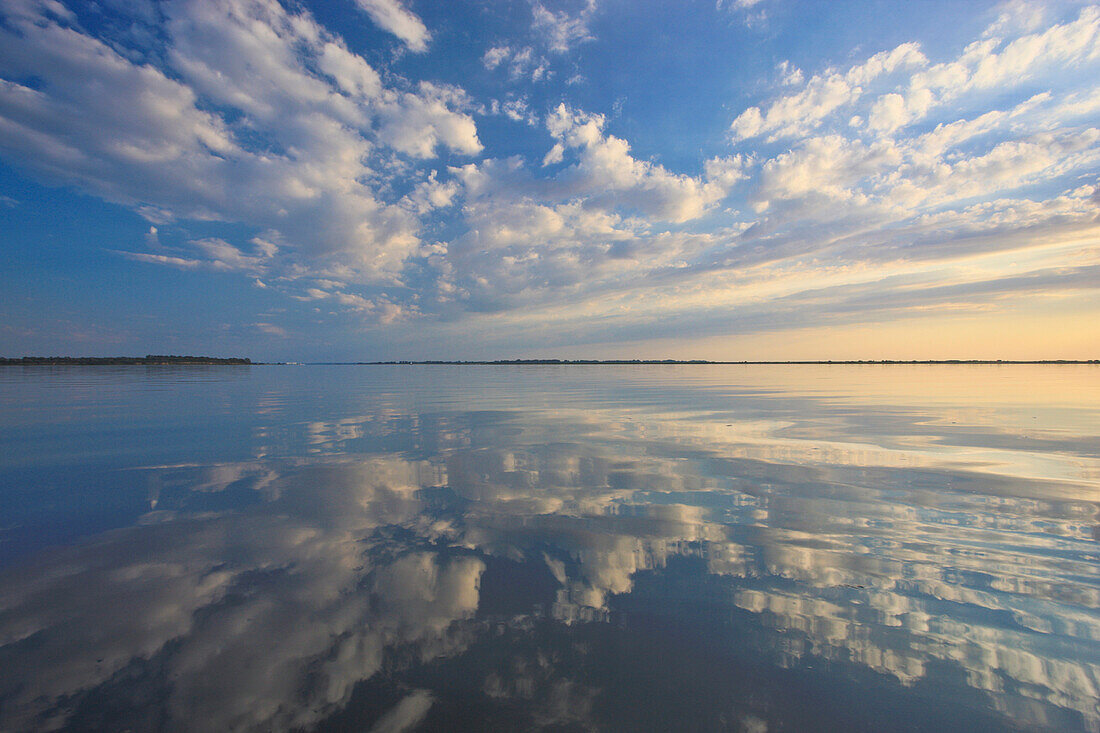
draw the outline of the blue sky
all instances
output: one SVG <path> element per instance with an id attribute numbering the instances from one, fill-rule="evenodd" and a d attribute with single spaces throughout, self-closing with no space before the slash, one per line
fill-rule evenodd
<path id="1" fill-rule="evenodd" d="M 1100 7 L 1080 2 L 824 2 L 724 0 L 717 2 L 327 0 L 321 3 L 0 0 L 0 350 L 4 355 L 198 353 L 298 360 L 555 357 L 766 359 L 923 358 L 1097 358 L 1100 344 Z"/>

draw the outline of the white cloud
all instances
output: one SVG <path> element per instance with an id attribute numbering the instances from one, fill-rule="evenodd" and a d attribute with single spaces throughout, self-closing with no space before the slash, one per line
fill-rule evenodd
<path id="1" fill-rule="evenodd" d="M 515 122 L 521 122 L 531 126 L 537 126 L 540 120 L 531 108 L 527 96 L 507 98 L 503 100 L 492 99 L 488 110 L 493 114 L 500 114 Z"/>
<path id="2" fill-rule="evenodd" d="M 359 7 L 368 14 L 375 24 L 403 41 L 410 50 L 417 53 L 425 53 L 431 35 L 419 17 L 408 10 L 400 0 L 356 0 Z"/>
<path id="3" fill-rule="evenodd" d="M 324 44 L 319 60 L 319 69 L 333 77 L 341 91 L 350 96 L 371 99 L 381 97 L 382 85 L 378 73 L 362 58 L 352 53 L 342 45 L 332 41 Z"/>
<path id="4" fill-rule="evenodd" d="M 544 167 L 562 162 L 564 158 L 564 147 L 560 142 L 556 142 L 546 154 L 543 159 L 542 166 Z"/>
<path id="5" fill-rule="evenodd" d="M 731 130 L 735 140 L 747 139 L 758 135 L 765 130 L 765 121 L 763 115 L 758 107 L 750 107 L 740 114 L 734 121 L 731 126 Z"/>
<path id="6" fill-rule="evenodd" d="M 330 301 L 336 303 L 343 310 L 357 313 L 383 325 L 388 325 L 417 315 L 417 309 L 411 305 L 400 305 L 385 296 L 370 298 L 354 293 L 318 288 L 307 288 L 299 299 L 310 301 Z M 325 280 L 318 283 L 325 285 Z"/>
<path id="7" fill-rule="evenodd" d="M 743 23 L 750 28 L 763 26 L 767 20 L 767 14 L 763 7 L 765 0 L 716 0 L 715 6 L 718 11 L 728 7 L 731 12 L 739 13 Z"/>
<path id="8" fill-rule="evenodd" d="M 868 147 L 857 141 L 847 140 L 840 136 L 829 136 L 810 139 L 796 150 L 779 155 L 762 166 L 758 197 L 764 200 L 825 196 L 836 199 L 850 199 L 861 195 L 854 187 L 864 179 L 899 165 L 903 156 L 895 146 L 884 144 Z"/>
<path id="9" fill-rule="evenodd" d="M 1053 133 L 1044 133 L 1017 140 L 1000 142 L 986 153 L 939 167 L 928 176 L 922 189 L 923 197 L 938 205 L 946 202 L 1011 190 L 1042 180 L 1057 177 L 1070 171 L 1083 169 L 1100 163 L 1100 128 Z"/>
<path id="10" fill-rule="evenodd" d="M 740 155 L 706 160 L 702 177 L 675 174 L 660 165 L 634 158 L 626 141 L 605 133 L 606 118 L 561 105 L 548 114 L 546 126 L 555 142 L 543 159 L 543 167 L 560 165 L 549 178 L 539 179 L 519 158 L 493 159 L 452 169 L 452 174 L 462 183 L 464 233 L 447 244 L 445 254 L 429 257 L 429 266 L 436 275 L 435 296 L 439 303 L 461 302 L 470 310 L 498 310 L 612 287 L 623 278 L 639 276 L 693 256 L 714 241 L 705 235 L 674 235 L 654 228 L 661 222 L 684 223 L 704 217 L 746 176 L 750 161 Z"/>
<path id="11" fill-rule="evenodd" d="M 860 227 L 903 220 L 932 208 L 958 205 L 974 198 L 995 195 L 1090 168 L 1100 162 L 1100 131 L 1092 128 L 1037 134 L 1014 140 L 999 141 L 982 152 L 961 157 L 953 147 L 996 128 L 1001 121 L 1012 118 L 1012 113 L 992 112 L 972 120 L 939 127 L 912 140 L 881 139 L 870 143 L 837 135 L 811 138 L 798 147 L 762 163 L 759 183 L 752 196 L 762 210 L 779 201 L 792 202 L 783 215 L 772 212 L 772 222 L 797 222 L 801 216 L 817 222 L 822 218 L 841 221 L 854 216 L 862 217 Z"/>
<path id="12" fill-rule="evenodd" d="M 485 68 L 491 70 L 496 68 L 513 54 L 512 50 L 507 46 L 497 46 L 491 48 L 486 51 L 482 58 L 482 62 Z"/>
<path id="13" fill-rule="evenodd" d="M 745 180 L 748 176 L 746 169 L 751 161 L 744 156 L 737 155 L 720 158 L 714 158 L 706 161 L 704 165 L 705 178 L 709 181 L 718 184 L 727 191 L 740 181 Z"/>
<path id="14" fill-rule="evenodd" d="M 589 27 L 597 9 L 596 0 L 583 0 L 583 5 L 573 10 L 551 10 L 537 0 L 531 3 L 532 18 L 530 32 L 525 36 L 508 43 L 497 43 L 486 49 L 481 58 L 483 67 L 491 71 L 499 68 L 506 70 L 510 81 L 546 82 L 562 72 L 561 62 L 568 59 L 567 54 L 577 45 L 596 40 Z M 564 73 L 570 73 L 566 85 L 573 85 L 585 79 L 574 68 Z M 555 69 L 555 62 L 560 65 Z"/>
<path id="15" fill-rule="evenodd" d="M 734 142 L 765 134 L 770 134 L 770 140 L 806 134 L 816 128 L 822 120 L 835 111 L 857 101 L 864 92 L 864 85 L 900 70 L 924 65 L 928 62 L 917 43 L 907 43 L 874 55 L 861 64 L 850 68 L 846 72 L 832 71 L 811 77 L 801 91 L 770 102 L 765 112 L 758 107 L 750 107 L 740 114 L 730 126 Z"/>
<path id="16" fill-rule="evenodd" d="M 798 86 L 804 84 L 804 76 L 802 70 L 794 66 L 789 61 L 785 60 L 778 64 L 776 68 L 780 72 L 781 78 L 781 83 L 785 86 Z"/>
<path id="17" fill-rule="evenodd" d="M 584 292 L 675 255 L 676 247 L 650 242 L 641 222 L 570 199 L 564 189 L 558 193 L 561 199 L 513 161 L 488 161 L 478 166 L 469 165 L 457 173 L 465 188 L 464 220 L 466 233 L 448 243 L 445 255 L 430 258 L 430 265 L 437 274 L 435 298 L 441 303 L 457 302 L 472 310 L 499 310 L 562 297 L 563 293 Z M 647 258 L 652 255 L 653 261 L 637 262 L 637 257 Z"/>
<path id="18" fill-rule="evenodd" d="M 276 324 L 265 322 L 258 322 L 251 325 L 257 330 L 267 335 L 285 338 L 288 336 L 288 332 L 282 327 Z M 258 287 L 265 287 L 262 282 L 257 280 Z"/>
<path id="19" fill-rule="evenodd" d="M 549 80 L 554 74 L 549 56 L 560 56 L 567 53 L 578 44 L 595 40 L 588 26 L 596 11 L 596 0 L 584 0 L 583 6 L 574 13 L 563 10 L 555 12 L 537 1 L 532 4 L 531 34 L 526 43 L 504 43 L 491 46 L 484 53 L 481 59 L 483 66 L 488 70 L 506 68 L 511 81 L 528 80 L 535 83 Z M 582 77 L 574 73 L 569 82 Z"/>
<path id="20" fill-rule="evenodd" d="M 509 77 L 512 81 L 521 79 L 537 82 L 549 79 L 552 74 L 550 70 L 550 61 L 531 46 L 496 46 L 486 51 L 482 58 L 482 63 L 486 69 L 491 70 L 504 66 L 508 71 Z"/>
<path id="21" fill-rule="evenodd" d="M 648 216 L 667 221 L 683 222 L 700 217 L 715 203 L 728 193 L 729 187 L 721 182 L 729 178 L 720 176 L 708 181 L 670 172 L 662 166 L 634 158 L 626 141 L 604 133 L 606 120 L 603 116 L 574 110 L 562 103 L 547 117 L 547 128 L 555 139 L 566 148 L 576 150 L 578 162 L 562 172 L 557 179 L 575 195 L 584 195 L 590 204 L 610 208 L 636 209 Z M 548 155 L 555 157 L 553 148 Z"/>
<path id="22" fill-rule="evenodd" d="M 774 68 L 775 96 L 737 114 L 729 133 L 743 154 L 703 140 L 696 161 L 675 164 L 651 155 L 651 137 L 612 134 L 640 122 L 587 112 L 555 97 L 548 114 L 537 91 L 517 90 L 478 100 L 457 86 L 381 73 L 305 12 L 289 11 L 276 0 L 230 0 L 214 3 L 181 1 L 164 6 L 160 39 L 138 48 L 92 36 L 56 12 L 32 5 L 8 12 L 0 29 L 0 146 L 6 157 L 52 183 L 71 184 L 142 213 L 154 227 L 145 235 L 146 251 L 123 253 L 132 260 L 184 269 L 235 272 L 322 313 L 345 313 L 379 324 L 425 315 L 458 318 L 462 312 L 548 307 L 565 300 L 596 308 L 611 293 L 624 313 L 643 307 L 649 289 L 771 274 L 792 262 L 836 256 L 839 267 L 860 268 L 889 254 L 917 258 L 1022 246 L 1083 227 L 1087 197 L 1056 206 L 1059 217 L 1040 218 L 1033 207 L 1058 200 L 1062 191 L 1093 183 L 1100 141 L 1092 119 L 1100 108 L 1100 89 L 1090 74 L 1100 61 L 1100 11 L 1088 7 L 1072 19 L 1047 28 L 1042 21 L 993 25 L 986 35 L 943 61 L 929 61 L 916 43 L 906 43 L 837 68 L 806 74 L 784 61 Z M 535 35 L 489 47 L 480 62 L 496 78 L 528 82 L 567 78 L 565 52 L 589 40 L 596 5 L 589 1 L 570 14 L 535 5 Z M 474 115 L 500 115 L 526 156 L 485 158 Z M 240 239 L 179 235 L 187 220 L 243 223 L 252 229 Z M 781 141 L 781 151 L 756 144 Z M 1017 214 L 1021 231 L 1007 228 Z"/>
<path id="23" fill-rule="evenodd" d="M 1100 9 L 1091 7 L 1083 9 L 1077 19 L 1007 41 L 991 33 L 985 39 L 970 43 L 955 60 L 930 65 L 916 43 L 903 44 L 890 51 L 879 53 L 843 72 L 834 70 L 812 77 L 799 92 L 780 97 L 762 107 L 750 107 L 740 114 L 731 125 L 732 139 L 739 141 L 768 134 L 769 141 L 810 133 L 832 114 L 855 104 L 868 93 L 868 86 L 902 70 L 914 70 L 903 87 L 878 96 L 867 113 L 867 125 L 872 131 L 890 133 L 923 117 L 931 110 L 963 95 L 985 90 L 1013 87 L 1051 71 L 1077 67 L 1100 59 Z M 789 63 L 784 62 L 779 66 L 785 84 L 790 83 Z M 1042 12 L 1023 25 L 1034 30 Z"/>
<path id="24" fill-rule="evenodd" d="M 395 201 L 387 201 L 381 169 L 395 165 L 394 153 L 426 160 L 444 149 L 469 156 L 482 150 L 464 92 L 456 88 L 423 82 L 408 91 L 386 88 L 373 68 L 305 13 L 292 14 L 273 0 L 233 0 L 222 3 L 182 2 L 165 7 L 163 67 L 136 64 L 104 42 L 33 10 L 9 15 L 0 40 L 0 150 L 52 182 L 75 183 L 108 200 L 132 206 L 162 225 L 175 218 L 242 222 L 272 233 L 267 240 L 280 242 L 280 255 L 301 271 L 351 267 L 360 279 L 392 279 L 419 245 L 417 219 Z M 163 262 L 179 266 L 191 257 L 167 257 Z M 35 77 L 33 88 L 12 80 Z M 221 266 L 236 267 L 241 263 L 214 258 Z"/>
<path id="25" fill-rule="evenodd" d="M 1038 29 L 1044 22 L 1046 15 L 1046 8 L 1044 4 L 1033 0 L 1007 0 L 999 5 L 997 18 L 983 33 L 983 37 L 1000 37 L 1008 33 L 1021 30 L 1028 32 Z"/>
<path id="26" fill-rule="evenodd" d="M 273 263 L 272 259 L 277 251 L 275 245 L 260 238 L 254 238 L 251 243 L 256 253 L 249 254 L 222 239 L 213 237 L 188 241 L 188 252 L 196 252 L 202 255 L 202 259 L 155 253 L 118 252 L 129 259 L 140 262 L 165 265 L 185 269 L 207 269 L 221 271 L 235 271 L 242 272 L 254 277 L 265 273 Z M 156 227 L 151 227 L 145 238 L 147 245 L 162 250 L 166 248 L 156 239 Z"/>
<path id="27" fill-rule="evenodd" d="M 217 238 L 206 238 L 192 241 L 191 245 L 206 255 L 208 260 L 221 269 L 241 270 L 248 272 L 259 272 L 264 268 L 273 251 L 257 246 L 258 253 L 254 255 L 248 255 L 224 240 Z"/>
<path id="28" fill-rule="evenodd" d="M 906 100 L 899 94 L 892 93 L 881 96 L 874 104 L 869 114 L 867 124 L 870 129 L 882 132 L 890 132 L 908 123 L 911 117 L 907 109 Z"/>
<path id="29" fill-rule="evenodd" d="M 433 170 L 429 175 L 428 179 L 419 183 L 411 193 L 407 195 L 405 201 L 419 214 L 426 214 L 434 210 L 450 207 L 459 191 L 459 182 L 452 180 L 445 183 L 437 180 L 438 172 Z"/>
<path id="30" fill-rule="evenodd" d="M 565 53 L 577 44 L 594 40 L 588 25 L 596 11 L 596 0 L 584 0 L 584 5 L 574 16 L 565 11 L 555 12 L 548 9 L 541 3 L 536 1 L 533 6 L 533 30 L 538 35 L 544 35 L 550 50 L 559 53 Z"/>
<path id="31" fill-rule="evenodd" d="M 183 258 L 173 256 L 156 254 L 121 251 L 118 253 L 130 259 L 139 262 L 163 265 L 185 269 L 199 269 L 205 267 L 212 267 L 215 269 L 225 269 L 223 268 L 218 268 L 211 263 L 202 260 Z"/>
<path id="32" fill-rule="evenodd" d="M 1026 34 L 1005 40 L 990 32 L 950 62 L 932 63 L 909 53 L 814 77 L 804 89 L 743 113 L 733 124 L 734 140 L 767 135 L 769 140 L 821 130 L 760 164 L 748 198 L 758 216 L 725 247 L 717 247 L 685 271 L 734 272 L 753 266 L 770 273 L 793 261 L 841 263 L 847 269 L 890 258 L 939 262 L 949 270 L 953 261 L 984 253 L 1051 247 L 1042 278 L 1005 279 L 987 292 L 1024 292 L 1042 282 L 1053 289 L 1061 276 L 1070 284 L 1088 275 L 1059 274 L 1056 243 L 1084 241 L 1095 228 L 1095 206 L 1084 196 L 1046 194 L 1090 177 L 1100 163 L 1100 131 L 1089 125 L 1100 96 L 1095 84 L 1080 74 L 1100 61 L 1095 42 L 1100 12 L 1088 7 L 1073 20 L 1046 28 L 1034 18 L 998 29 Z M 976 284 L 972 294 L 943 290 L 952 307 L 968 308 L 989 296 Z M 933 116 L 936 126 L 913 133 L 910 124 Z M 1031 86 L 1030 97 L 1010 91 Z M 993 101 L 1008 98 L 1008 107 L 996 108 Z M 890 67 L 906 74 L 890 80 Z M 888 80 L 894 91 L 880 89 Z"/>
<path id="33" fill-rule="evenodd" d="M 423 159 L 435 157 L 438 147 L 446 147 L 462 154 L 473 155 L 480 152 L 482 148 L 474 121 L 466 114 L 458 114 L 454 111 L 468 105 L 468 99 L 463 91 L 455 87 L 421 82 L 416 92 L 403 93 L 385 102 L 378 111 L 381 121 L 380 138 L 398 151 Z"/>
<path id="34" fill-rule="evenodd" d="M 1077 19 L 1004 42 L 997 33 L 1020 24 L 1005 25 L 999 20 L 983 40 L 973 42 L 954 60 L 933 65 L 912 75 L 903 94 L 891 92 L 878 99 L 871 110 L 870 127 L 875 130 L 890 132 L 924 117 L 932 110 L 962 97 L 995 90 L 999 92 L 1020 86 L 1024 83 L 1051 74 L 1064 76 L 1067 71 L 1100 61 L 1100 8 L 1088 7 L 1083 9 Z M 1039 10 L 1023 27 L 1034 29 L 1043 15 Z"/>

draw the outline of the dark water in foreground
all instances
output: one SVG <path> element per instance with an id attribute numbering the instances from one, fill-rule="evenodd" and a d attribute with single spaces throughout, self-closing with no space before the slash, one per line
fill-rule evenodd
<path id="1" fill-rule="evenodd" d="M 0 368 L 0 730 L 594 730 L 873 731 L 1100 730 L 1100 368 L 1087 366 L 397 367 Z"/>

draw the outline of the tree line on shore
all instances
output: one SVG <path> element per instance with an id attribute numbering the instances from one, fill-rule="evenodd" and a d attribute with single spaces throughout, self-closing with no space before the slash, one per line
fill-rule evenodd
<path id="1" fill-rule="evenodd" d="M 0 365 L 134 365 L 252 365 L 250 358 L 225 358 L 183 355 L 147 355 L 143 357 L 93 357 L 27 356 L 16 358 L 0 358 Z"/>

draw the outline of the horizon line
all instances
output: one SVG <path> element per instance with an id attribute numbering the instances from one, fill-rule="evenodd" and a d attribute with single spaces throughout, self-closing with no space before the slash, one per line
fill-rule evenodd
<path id="1" fill-rule="evenodd" d="M 336 365 L 359 366 L 420 365 L 496 365 L 533 366 L 606 365 L 941 365 L 964 364 L 987 365 L 1017 365 L 1100 364 L 1100 359 L 815 359 L 768 360 L 764 359 L 730 360 L 682 359 L 568 359 L 546 358 L 518 359 L 453 359 L 342 361 L 257 361 L 242 357 L 233 357 L 144 355 L 139 357 L 125 356 L 98 357 L 48 356 L 0 357 L 0 366 L 51 366 L 144 365 Z"/>
<path id="2" fill-rule="evenodd" d="M 822 365 L 959 364 L 1100 364 L 1100 359 L 1039 359 L 1019 360 L 997 359 L 908 359 L 811 360 L 714 360 L 692 359 L 688 360 L 672 359 L 498 359 L 476 360 L 443 360 L 324 361 L 298 362 L 253 362 L 262 365 L 343 365 L 368 366 L 409 365 L 527 365 L 531 366 L 552 365 Z"/>

